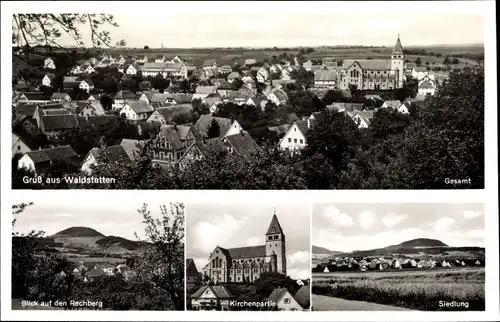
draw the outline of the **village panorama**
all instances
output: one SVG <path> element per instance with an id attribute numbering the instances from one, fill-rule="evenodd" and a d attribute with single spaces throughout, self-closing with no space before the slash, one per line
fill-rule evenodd
<path id="1" fill-rule="evenodd" d="M 284 48 L 248 48 L 240 47 L 175 49 L 145 45 L 141 48 L 128 47 L 125 39 L 113 44 L 99 28 L 120 28 L 110 15 L 99 15 L 98 24 L 91 27 L 93 47 L 56 47 L 58 34 L 50 30 L 45 38 L 37 20 L 49 24 L 63 15 L 19 15 L 14 16 L 12 93 L 12 188 L 85 189 L 334 189 L 466 189 L 484 187 L 484 60 L 483 45 L 405 47 L 405 43 L 414 43 L 411 34 L 399 34 L 397 29 L 386 46 L 327 44 L 329 46 Z M 77 37 L 88 30 L 75 26 Z M 73 15 L 84 22 L 87 15 Z"/>

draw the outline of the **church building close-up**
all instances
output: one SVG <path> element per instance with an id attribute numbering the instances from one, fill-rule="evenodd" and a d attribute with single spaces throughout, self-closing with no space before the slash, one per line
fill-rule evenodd
<path id="1" fill-rule="evenodd" d="M 202 270 L 203 275 L 210 278 L 213 282 L 220 283 L 227 283 L 250 282 L 257 280 L 262 273 L 269 272 L 275 272 L 286 275 L 286 243 L 285 234 L 275 213 L 264 236 L 265 242 L 263 245 L 233 248 L 224 248 L 218 245 L 210 255 L 208 264 Z"/>

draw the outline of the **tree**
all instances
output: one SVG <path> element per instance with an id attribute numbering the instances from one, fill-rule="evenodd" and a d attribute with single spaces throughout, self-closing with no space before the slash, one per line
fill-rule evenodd
<path id="1" fill-rule="evenodd" d="M 123 39 L 117 42 L 116 43 L 116 47 L 126 47 L 127 43 L 126 43 L 125 39 Z"/>
<path id="2" fill-rule="evenodd" d="M 480 189 L 484 187 L 484 70 L 480 68 L 467 68 L 463 70 L 451 71 L 449 78 L 436 94 L 427 100 L 427 107 L 419 110 L 419 116 L 406 131 L 404 142 L 397 151 L 396 157 L 389 162 L 383 185 L 394 188 L 430 189 L 459 188 L 476 188 Z M 471 178 L 471 183 L 466 185 L 451 185 L 446 183 L 446 178 Z"/>
<path id="3" fill-rule="evenodd" d="M 446 57 L 445 58 L 443 62 L 443 64 L 447 66 L 451 64 L 452 63 L 449 57 L 448 56 Z"/>
<path id="4" fill-rule="evenodd" d="M 216 138 L 220 136 L 220 127 L 218 123 L 215 119 L 213 119 L 210 124 L 207 130 L 207 139 Z"/>
<path id="5" fill-rule="evenodd" d="M 292 279 L 288 276 L 285 276 L 279 273 L 273 272 L 267 272 L 260 275 L 258 279 L 254 282 L 255 288 L 255 293 L 258 295 L 259 299 L 264 299 L 268 297 L 272 292 L 274 290 L 281 287 L 287 289 L 291 294 L 295 294 L 300 288 L 296 281 Z"/>
<path id="6" fill-rule="evenodd" d="M 351 118 L 339 112 L 333 112 L 325 109 L 318 118 L 313 127 L 307 132 L 306 137 L 307 145 L 302 154 L 307 169 L 305 170 L 308 175 L 308 187 L 314 189 L 329 189 L 335 186 L 337 180 L 341 173 L 346 167 L 350 159 L 354 156 L 359 140 L 359 133 L 357 127 Z"/>
<path id="7" fill-rule="evenodd" d="M 419 56 L 415 61 L 415 63 L 417 66 L 421 66 L 422 62 Z"/>
<path id="8" fill-rule="evenodd" d="M 145 45 L 144 48 L 145 50 L 149 50 L 151 48 L 149 46 Z"/>
<path id="9" fill-rule="evenodd" d="M 243 85 L 244 84 L 242 80 L 238 78 L 235 78 L 231 84 L 233 89 L 236 90 L 240 90 Z"/>
<path id="10" fill-rule="evenodd" d="M 454 59 L 453 57 L 452 64 L 455 65 L 456 65 L 460 63 L 459 59 L 455 57 Z"/>
<path id="11" fill-rule="evenodd" d="M 12 280 L 11 278 L 12 297 L 17 299 L 45 301 L 58 299 L 58 298 L 64 290 L 64 282 L 58 274 L 68 266 L 67 261 L 57 254 L 44 252 L 43 254 L 39 251 L 44 248 L 43 238 L 46 232 L 40 231 L 32 231 L 27 234 L 21 234 L 17 232 L 12 232 Z M 14 218 L 12 222 L 13 231 L 15 226 L 17 218 L 26 208 L 33 205 L 33 202 L 27 203 L 16 204 L 12 206 L 12 214 Z"/>
<path id="12" fill-rule="evenodd" d="M 160 206 L 160 218 L 155 218 L 148 209 L 148 205 L 145 203 L 139 211 L 143 219 L 145 226 L 145 241 L 148 245 L 145 250 L 144 257 L 136 266 L 137 275 L 139 283 L 143 283 L 147 287 L 156 290 L 161 294 L 167 295 L 172 301 L 176 310 L 184 310 L 184 268 L 185 264 L 184 257 L 184 231 L 185 209 L 184 204 L 180 203 L 171 203 L 169 208 L 166 205 Z"/>
<path id="13" fill-rule="evenodd" d="M 114 20 L 113 15 L 105 14 L 15 14 L 13 17 L 13 27 L 12 36 L 13 44 L 17 44 L 23 47 L 26 58 L 32 53 L 34 48 L 41 45 L 51 53 L 53 54 L 53 48 L 65 49 L 56 41 L 65 33 L 74 40 L 78 46 L 84 47 L 83 35 L 80 29 L 88 30 L 83 28 L 86 24 L 90 30 L 91 42 L 92 47 L 111 47 L 111 42 L 110 33 L 102 28 L 108 25 L 118 28 L 118 24 Z M 70 55 L 72 53 L 66 52 Z"/>
<path id="14" fill-rule="evenodd" d="M 151 81 L 151 86 L 155 89 L 159 90 L 161 94 L 162 93 L 163 93 L 166 88 L 170 85 L 170 80 L 164 78 L 162 74 L 160 73 L 158 73 Z"/>

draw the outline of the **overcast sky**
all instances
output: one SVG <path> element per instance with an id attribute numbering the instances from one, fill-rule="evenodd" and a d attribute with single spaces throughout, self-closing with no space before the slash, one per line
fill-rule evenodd
<path id="1" fill-rule="evenodd" d="M 405 204 L 317 204 L 313 206 L 312 244 L 332 250 L 346 252 L 379 248 L 398 244 L 405 241 L 417 238 L 428 238 L 437 239 L 450 246 L 479 246 L 484 247 L 484 208 L 482 204 Z"/>
<path id="2" fill-rule="evenodd" d="M 121 39 L 126 39 L 128 46 L 141 48 L 147 45 L 151 48 L 160 48 L 163 42 L 164 47 L 175 48 L 210 47 L 264 47 L 362 45 L 393 46 L 399 32 L 403 46 L 446 44 L 483 44 L 483 16 L 475 14 L 457 14 L 429 13 L 425 14 L 412 12 L 410 8 L 402 13 L 373 14 L 361 13 L 356 10 L 349 14 L 277 14 L 263 9 L 261 14 L 203 14 L 169 13 L 167 9 L 159 10 L 148 8 L 147 16 L 142 15 L 138 16 L 135 12 L 113 14 L 120 27 L 108 27 L 114 43 Z M 82 30 L 86 45 L 91 43 L 87 25 Z M 61 41 L 66 45 L 74 45 L 74 41 L 66 35 Z"/>
<path id="3" fill-rule="evenodd" d="M 53 201 L 35 201 L 32 206 L 27 207 L 25 211 L 18 215 L 14 231 L 22 233 L 28 233 L 32 230 L 43 230 L 50 236 L 62 230 L 75 226 L 82 226 L 94 229 L 107 236 L 112 235 L 126 238 L 132 240 L 137 240 L 133 232 L 137 232 L 139 238 L 144 239 L 144 226 L 142 222 L 142 215 L 137 212 L 145 201 L 136 200 L 122 200 L 118 201 L 106 198 L 98 199 L 90 201 L 85 198 L 68 200 L 64 198 L 59 198 Z M 160 211 L 159 206 L 165 204 L 169 208 L 169 200 L 160 203 L 156 200 L 150 200 L 146 202 L 153 216 L 160 216 Z M 26 203 L 30 201 L 25 198 L 18 201 L 14 200 L 14 204 L 21 202 Z"/>
<path id="4" fill-rule="evenodd" d="M 264 245 L 266 232 L 271 222 L 274 210 L 272 205 L 257 205 L 253 204 L 241 205 L 230 205 L 186 204 L 187 226 L 186 258 L 193 258 L 199 271 L 207 264 L 209 255 L 218 245 L 224 248 L 232 248 L 250 246 Z M 310 215 L 311 209 L 310 205 L 276 205 L 276 214 L 286 238 L 287 275 L 292 277 L 305 279 L 310 277 Z"/>

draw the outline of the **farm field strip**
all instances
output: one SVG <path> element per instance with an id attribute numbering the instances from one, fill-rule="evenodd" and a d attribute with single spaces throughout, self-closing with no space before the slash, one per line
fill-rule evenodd
<path id="1" fill-rule="evenodd" d="M 485 269 L 481 268 L 446 269 L 417 271 L 398 271 L 347 273 L 319 273 L 313 274 L 313 280 L 312 293 L 331 297 L 389 305 L 419 310 L 440 310 L 439 301 L 454 302 L 467 302 L 470 308 L 454 308 L 461 310 L 485 310 Z"/>

